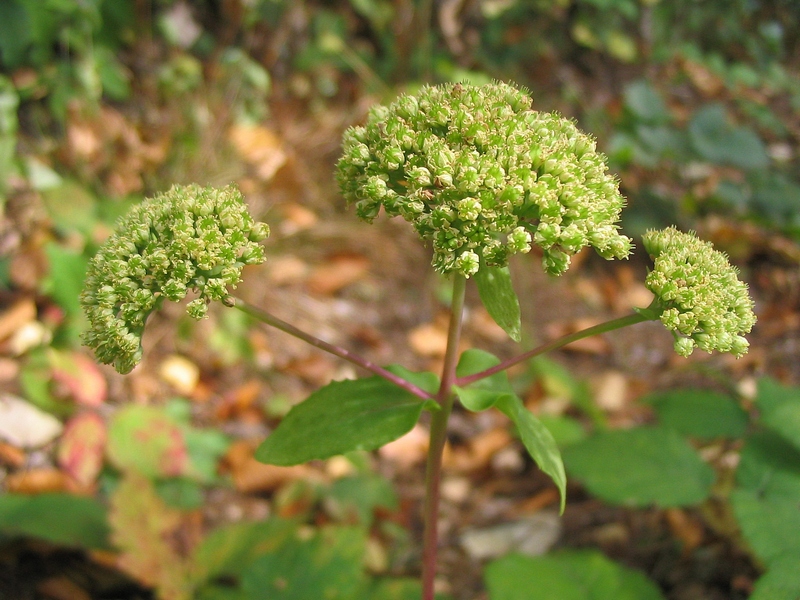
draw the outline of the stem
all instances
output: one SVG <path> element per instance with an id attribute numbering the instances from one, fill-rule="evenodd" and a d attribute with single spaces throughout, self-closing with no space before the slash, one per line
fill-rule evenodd
<path id="1" fill-rule="evenodd" d="M 442 409 L 432 413 L 430 428 L 430 441 L 426 469 L 426 490 L 424 515 L 422 578 L 423 600 L 434 600 L 434 582 L 436 570 L 438 543 L 438 521 L 443 450 L 446 442 L 447 423 L 452 409 L 455 397 L 452 388 L 456 380 L 455 370 L 458 359 L 458 349 L 461 332 L 466 283 L 466 278 L 457 274 L 454 281 L 447 347 L 442 372 L 441 385 L 436 399 Z"/>
<path id="2" fill-rule="evenodd" d="M 336 345 L 324 341 L 282 320 L 268 312 L 253 306 L 238 298 L 231 297 L 226 305 L 234 307 L 265 324 L 274 327 L 315 347 L 345 360 L 389 381 L 399 387 L 424 400 L 433 399 L 432 395 L 419 387 L 379 366 L 358 354 Z"/>
<path id="3" fill-rule="evenodd" d="M 604 333 L 627 326 L 646 321 L 651 320 L 650 316 L 637 312 L 629 315 L 608 321 L 562 337 L 537 347 L 524 353 L 506 360 L 488 369 L 456 380 L 455 384 L 461 387 L 465 386 L 505 370 L 512 366 L 535 357 L 541 354 L 557 349 L 584 338 Z"/>

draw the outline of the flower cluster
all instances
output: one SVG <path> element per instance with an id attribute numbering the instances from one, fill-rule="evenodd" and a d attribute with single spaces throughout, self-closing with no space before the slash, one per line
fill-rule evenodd
<path id="1" fill-rule="evenodd" d="M 573 122 L 556 114 L 533 111 L 529 95 L 503 82 L 486 85 L 452 84 L 424 88 L 416 95 L 404 95 L 390 105 L 372 108 L 365 126 L 350 128 L 344 135 L 343 154 L 337 166 L 337 176 L 342 192 L 363 220 L 371 222 L 383 207 L 388 216 L 403 216 L 433 248 L 433 265 L 438 272 L 457 272 L 469 277 L 483 265 L 504 266 L 511 254 L 529 252 L 532 242 L 543 248 L 543 267 L 550 274 L 561 274 L 568 268 L 571 256 L 590 244 L 605 258 L 623 258 L 630 252 L 631 241 L 619 233 L 617 224 L 624 201 L 615 178 L 608 174 L 604 155 L 596 153 L 594 140 L 578 130 Z"/>
<path id="2" fill-rule="evenodd" d="M 91 326 L 84 336 L 84 343 L 93 348 L 99 361 L 113 366 L 121 373 L 128 373 L 141 360 L 141 338 L 147 317 L 165 299 L 178 302 L 191 290 L 199 291 L 199 297 L 188 303 L 187 312 L 197 320 L 206 315 L 208 301 L 226 299 L 228 286 L 236 287 L 244 265 L 262 263 L 265 259 L 264 248 L 257 243 L 269 235 L 268 225 L 254 221 L 248 212 L 240 192 L 233 186 L 220 189 L 192 185 L 183 187 L 178 186 L 136 206 L 116 224 L 116 232 L 110 236 L 90 262 L 80 300 Z"/>
<path id="3" fill-rule="evenodd" d="M 732 353 L 739 358 L 748 351 L 749 343 L 743 336 L 750 331 L 756 320 L 753 310 L 754 303 L 749 295 L 747 285 L 738 278 L 738 271 L 729 262 L 725 254 L 715 250 L 711 244 L 697 238 L 694 233 L 683 233 L 671 227 L 664 230 L 647 232 L 643 238 L 643 245 L 654 261 L 654 267 L 647 277 L 644 285 L 656 295 L 655 305 L 660 312 L 660 320 L 675 336 L 675 351 L 682 356 L 689 356 L 696 347 L 708 352 L 715 350 Z"/>

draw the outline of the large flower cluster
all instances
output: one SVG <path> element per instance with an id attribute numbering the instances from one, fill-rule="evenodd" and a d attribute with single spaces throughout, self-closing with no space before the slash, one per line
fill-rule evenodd
<path id="1" fill-rule="evenodd" d="M 729 262 L 725 254 L 714 249 L 711 244 L 697 238 L 695 234 L 681 232 L 671 227 L 660 231 L 649 231 L 643 238 L 643 245 L 654 261 L 654 267 L 646 277 L 645 286 L 656 295 L 655 305 L 660 312 L 660 320 L 675 336 L 675 351 L 682 356 L 689 356 L 696 347 L 708 352 L 715 350 L 732 353 L 739 358 L 748 351 L 749 343 L 743 336 L 750 331 L 756 320 L 753 310 L 754 303 L 749 295 L 747 285 L 738 278 L 738 271 Z"/>
<path id="2" fill-rule="evenodd" d="M 371 223 L 382 207 L 389 216 L 403 216 L 433 248 L 433 265 L 440 273 L 457 272 L 470 277 L 481 265 L 504 266 L 511 254 L 529 252 L 532 242 L 544 249 L 543 266 L 550 274 L 561 274 L 569 267 L 570 257 L 589 244 L 606 258 L 624 258 L 631 250 L 630 240 L 618 232 L 618 216 L 624 204 L 616 179 L 608 174 L 604 156 L 596 152 L 594 139 L 579 131 L 573 122 L 556 114 L 533 111 L 528 94 L 502 82 L 485 85 L 451 84 L 424 88 L 416 95 L 404 95 L 390 105 L 372 108 L 365 126 L 351 127 L 345 135 L 336 177 L 348 202 L 355 203 L 358 216 Z"/>
<path id="3" fill-rule="evenodd" d="M 136 206 L 116 224 L 116 232 L 110 236 L 90 262 L 80 299 L 91 326 L 84 336 L 85 344 L 93 348 L 99 361 L 113 366 L 121 373 L 128 373 L 141 359 L 141 338 L 147 317 L 165 299 L 178 302 L 192 290 L 199 292 L 199 296 L 188 304 L 187 312 L 197 320 L 205 316 L 209 301 L 226 299 L 228 286 L 235 287 L 240 280 L 242 266 L 264 262 L 264 248 L 257 243 L 269 235 L 268 225 L 254 221 L 248 212 L 240 192 L 233 186 L 220 189 L 192 185 L 183 187 L 178 186 Z"/>

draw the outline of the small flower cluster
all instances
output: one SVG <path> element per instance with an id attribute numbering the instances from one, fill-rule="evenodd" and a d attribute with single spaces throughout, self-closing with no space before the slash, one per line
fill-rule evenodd
<path id="1" fill-rule="evenodd" d="M 643 245 L 654 261 L 654 267 L 645 280 L 646 287 L 655 294 L 661 322 L 676 336 L 674 346 L 677 353 L 688 357 L 696 347 L 708 352 L 715 350 L 732 353 L 739 358 L 747 352 L 750 343 L 743 336 L 751 330 L 756 321 L 753 309 L 754 303 L 749 295 L 747 285 L 739 279 L 737 269 L 730 264 L 725 254 L 714 249 L 710 243 L 699 239 L 694 233 L 685 233 L 671 227 L 664 230 L 647 232 L 643 238 Z"/>
<path id="2" fill-rule="evenodd" d="M 605 258 L 623 258 L 630 253 L 631 241 L 619 233 L 617 224 L 624 201 L 615 178 L 608 174 L 604 156 L 596 152 L 594 139 L 579 131 L 573 122 L 558 115 L 531 110 L 531 99 L 526 93 L 502 82 L 487 85 L 451 84 L 424 88 L 416 95 L 404 95 L 390 105 L 372 108 L 365 126 L 350 128 L 344 135 L 343 154 L 337 166 L 337 179 L 348 202 L 355 203 L 358 217 L 371 223 L 382 207 L 389 216 L 400 216 L 412 223 L 419 235 L 433 244 L 433 267 L 441 273 L 456 272 L 470 277 L 483 265 L 504 266 L 511 254 L 529 252 L 532 242 L 543 248 L 543 269 L 558 276 L 568 268 L 571 256 L 590 244 Z"/>
<path id="3" fill-rule="evenodd" d="M 171 301 L 181 301 L 191 289 L 199 292 L 199 297 L 189 302 L 186 312 L 196 320 L 204 317 L 210 300 L 223 300 L 228 296 L 227 288 L 237 286 L 243 265 L 262 263 L 265 259 L 264 248 L 257 243 L 270 235 L 267 224 L 254 222 L 237 187 L 231 186 L 221 189 L 191 185 L 178 186 L 136 206 L 116 224 L 116 232 L 110 236 L 90 262 L 80 300 L 91 326 L 84 336 L 84 344 L 93 348 L 100 363 L 112 364 L 121 373 L 129 373 L 141 359 L 141 338 L 146 320 L 165 298 Z"/>

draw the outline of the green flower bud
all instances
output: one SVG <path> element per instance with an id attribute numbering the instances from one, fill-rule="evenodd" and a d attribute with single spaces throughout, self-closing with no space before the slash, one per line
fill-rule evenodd
<path id="1" fill-rule="evenodd" d="M 135 207 L 117 223 L 115 232 L 104 244 L 90 262 L 80 300 L 91 326 L 84 336 L 84 343 L 93 348 L 99 361 L 111 364 L 121 373 L 129 372 L 141 359 L 141 337 L 146 319 L 164 298 L 175 302 L 183 299 L 192 288 L 200 295 L 187 306 L 187 310 L 195 319 L 206 315 L 208 301 L 227 299 L 227 288 L 239 282 L 243 265 L 264 262 L 264 250 L 257 242 L 268 237 L 269 229 L 264 223 L 256 223 L 248 213 L 240 192 L 233 186 L 221 189 L 191 185 L 183 187 L 177 186 Z"/>
<path id="2" fill-rule="evenodd" d="M 604 258 L 624 258 L 631 250 L 631 241 L 619 233 L 617 222 L 624 203 L 615 178 L 609 175 L 604 157 L 596 153 L 594 141 L 561 115 L 531 111 L 531 99 L 525 92 L 507 84 L 495 83 L 487 85 L 453 84 L 422 88 L 416 96 L 402 96 L 391 105 L 371 109 L 365 127 L 350 128 L 344 135 L 343 154 L 337 166 L 337 178 L 347 202 L 356 204 L 358 217 L 371 222 L 382 205 L 388 216 L 403 216 L 433 248 L 435 268 L 441 272 L 463 269 L 458 259 L 464 246 L 491 266 L 504 266 L 510 254 L 528 251 L 532 242 L 547 250 L 557 247 L 545 260 L 547 272 L 562 273 L 569 264 L 569 256 L 591 244 Z M 432 216 L 443 209 L 458 217 L 458 221 Z M 440 229 L 454 227 L 457 231 L 444 236 L 436 235 Z M 385 183 L 386 193 L 376 188 L 375 177 Z M 427 198 L 417 195 L 424 188 Z M 567 231 L 561 239 L 561 227 Z"/>
<path id="3" fill-rule="evenodd" d="M 740 358 L 746 352 L 749 346 L 743 335 L 750 332 L 756 320 L 753 310 L 753 302 L 749 295 L 747 285 L 738 278 L 738 273 L 724 254 L 714 249 L 710 243 L 698 239 L 694 233 L 683 233 L 672 227 L 659 231 L 650 231 L 643 237 L 643 245 L 655 262 L 644 283 L 656 297 L 654 305 L 661 310 L 660 321 L 676 335 L 675 350 L 682 356 L 689 356 L 695 347 L 708 351 L 729 352 Z"/>

